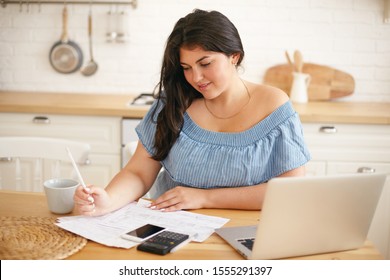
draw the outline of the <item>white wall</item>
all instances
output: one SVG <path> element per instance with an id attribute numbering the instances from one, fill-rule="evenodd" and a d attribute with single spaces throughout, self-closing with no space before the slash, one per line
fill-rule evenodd
<path id="1" fill-rule="evenodd" d="M 266 69 L 276 64 L 285 63 L 284 51 L 301 50 L 306 61 L 331 66 L 354 75 L 356 83 L 356 91 L 351 97 L 343 98 L 342 101 L 383 101 L 390 102 L 390 24 L 383 23 L 384 0 L 212 0 L 138 0 L 138 9 L 118 8 L 127 14 L 127 30 L 130 36 L 126 43 L 118 44 L 106 43 L 107 16 L 110 6 L 94 5 L 94 55 L 99 67 L 97 74 L 90 77 L 84 77 L 80 73 L 60 74 L 50 67 L 48 56 L 52 45 L 60 38 L 62 22 L 61 17 L 62 5 L 41 5 L 41 11 L 38 11 L 38 5 L 30 5 L 28 13 L 26 4 L 21 13 L 19 5 L 9 5 L 5 8 L 0 7 L 0 90 L 45 91 L 54 92 L 127 93 L 150 92 L 158 81 L 161 58 L 165 42 L 175 22 L 195 8 L 216 9 L 227 15 L 237 27 L 241 35 L 246 53 L 243 78 L 260 83 Z M 69 5 L 69 25 L 70 37 L 81 46 L 86 59 L 88 59 L 87 21 L 88 5 Z"/>

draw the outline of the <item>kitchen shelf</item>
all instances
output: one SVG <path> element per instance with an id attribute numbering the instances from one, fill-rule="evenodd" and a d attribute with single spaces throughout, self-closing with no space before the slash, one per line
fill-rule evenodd
<path id="1" fill-rule="evenodd" d="M 138 2 L 138 0 L 116 0 L 112 1 L 108 0 L 68 0 L 70 1 L 64 0 L 11 0 L 0 0 L 0 5 L 4 8 L 9 4 L 25 5 L 36 4 L 40 5 L 43 4 L 57 4 L 61 5 L 68 4 L 83 4 L 104 5 L 131 5 L 134 9 L 137 8 Z"/>

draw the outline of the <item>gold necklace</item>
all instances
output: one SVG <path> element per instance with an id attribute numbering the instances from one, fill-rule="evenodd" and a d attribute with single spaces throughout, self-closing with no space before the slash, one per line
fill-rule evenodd
<path id="1" fill-rule="evenodd" d="M 246 92 L 248 96 L 248 100 L 242 107 L 239 111 L 230 116 L 226 117 L 222 117 L 218 116 L 212 112 L 209 108 L 207 104 L 206 99 L 204 99 L 204 104 L 208 112 L 214 117 L 218 119 L 230 119 L 236 116 L 242 112 L 244 108 L 248 105 L 251 99 L 251 96 L 247 87 L 243 81 L 241 80 L 246 90 Z"/>

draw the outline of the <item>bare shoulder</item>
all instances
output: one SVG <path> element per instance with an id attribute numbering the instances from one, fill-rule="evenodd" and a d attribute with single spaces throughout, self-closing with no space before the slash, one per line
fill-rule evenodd
<path id="1" fill-rule="evenodd" d="M 254 86 L 252 94 L 257 100 L 267 104 L 272 107 L 278 107 L 283 104 L 289 100 L 289 98 L 285 92 L 278 88 L 266 85 L 260 84 L 253 84 Z"/>
<path id="2" fill-rule="evenodd" d="M 262 108 L 263 112 L 267 115 L 274 111 L 279 107 L 289 101 L 289 97 L 285 92 L 278 88 L 266 85 L 260 84 L 249 83 L 248 85 L 251 89 L 251 94 L 255 104 L 258 108 Z"/>

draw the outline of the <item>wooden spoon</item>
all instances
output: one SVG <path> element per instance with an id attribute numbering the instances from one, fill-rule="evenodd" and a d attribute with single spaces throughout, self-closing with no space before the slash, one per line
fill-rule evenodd
<path id="1" fill-rule="evenodd" d="M 285 50 L 285 54 L 289 65 L 293 71 L 296 71 L 295 66 L 294 66 L 292 61 L 290 57 L 288 52 L 286 51 Z"/>
<path id="2" fill-rule="evenodd" d="M 297 72 L 302 72 L 303 66 L 303 58 L 301 52 L 298 50 L 297 49 L 294 53 L 294 58 L 295 68 Z"/>

